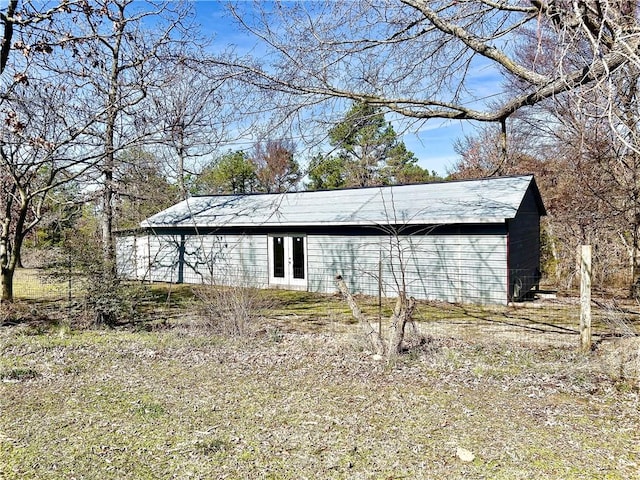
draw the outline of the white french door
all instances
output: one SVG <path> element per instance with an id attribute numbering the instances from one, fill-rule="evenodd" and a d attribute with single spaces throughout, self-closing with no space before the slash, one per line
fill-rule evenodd
<path id="1" fill-rule="evenodd" d="M 307 283 L 306 238 L 301 235 L 269 235 L 269 281 L 270 285 L 279 286 L 295 289 L 306 289 Z"/>

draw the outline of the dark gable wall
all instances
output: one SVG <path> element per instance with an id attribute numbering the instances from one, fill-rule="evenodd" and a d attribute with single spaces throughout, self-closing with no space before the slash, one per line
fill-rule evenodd
<path id="1" fill-rule="evenodd" d="M 508 257 L 509 279 L 509 297 L 515 300 L 539 283 L 540 251 L 540 212 L 533 189 L 530 186 L 525 195 L 515 218 L 508 222 Z"/>

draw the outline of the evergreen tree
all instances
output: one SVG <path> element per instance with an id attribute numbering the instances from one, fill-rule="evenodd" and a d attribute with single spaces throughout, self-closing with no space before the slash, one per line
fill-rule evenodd
<path id="1" fill-rule="evenodd" d="M 404 142 L 400 141 L 392 125 L 386 121 L 381 109 L 362 102 L 355 102 L 342 120 L 329 131 L 329 140 L 337 155 L 316 162 L 316 171 L 319 167 L 319 173 L 312 179 L 313 185 L 317 187 L 317 181 L 323 178 L 327 180 L 322 188 L 339 188 L 337 186 L 360 187 L 391 184 L 424 182 L 431 178 L 428 171 L 421 168 L 415 155 L 406 148 Z M 335 174 L 337 169 L 342 169 L 342 175 Z"/>
<path id="2" fill-rule="evenodd" d="M 398 142 L 389 150 L 386 161 L 386 165 L 382 170 L 382 175 L 385 184 L 391 185 L 398 184 L 405 184 L 422 183 L 442 179 L 433 172 L 433 174 L 418 165 L 418 159 L 412 152 L 408 151 L 404 142 Z"/>
<path id="3" fill-rule="evenodd" d="M 250 160 L 245 152 L 239 151 L 234 152 L 230 150 L 220 158 L 216 160 L 201 173 L 195 183 L 195 193 L 200 194 L 242 194 L 251 193 L 256 191 L 256 165 Z"/>
<path id="4" fill-rule="evenodd" d="M 342 188 L 346 186 L 347 182 L 346 175 L 345 158 L 336 156 L 325 156 L 319 153 L 311 160 L 308 175 L 310 182 L 305 185 L 308 190 L 326 190 Z"/>

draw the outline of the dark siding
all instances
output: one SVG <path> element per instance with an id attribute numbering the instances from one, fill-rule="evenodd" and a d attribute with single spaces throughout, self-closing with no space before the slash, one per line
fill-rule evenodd
<path id="1" fill-rule="evenodd" d="M 509 279 L 509 297 L 515 300 L 520 298 L 539 282 L 540 250 L 540 211 L 531 187 L 525 195 L 515 218 L 508 222 L 508 255 Z"/>

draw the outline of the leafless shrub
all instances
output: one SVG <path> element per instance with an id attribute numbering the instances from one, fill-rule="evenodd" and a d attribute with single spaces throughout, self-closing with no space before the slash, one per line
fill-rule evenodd
<path id="1" fill-rule="evenodd" d="M 629 308 L 621 305 L 614 299 L 613 300 L 601 301 L 597 301 L 596 304 L 601 308 L 602 314 L 602 320 L 612 333 L 617 336 L 626 337 L 636 337 L 638 334 L 632 322 L 632 318 L 637 318 L 638 312 L 630 310 Z"/>
<path id="2" fill-rule="evenodd" d="M 602 320 L 614 337 L 600 343 L 597 348 L 597 355 L 605 374 L 618 384 L 622 386 L 628 386 L 635 389 L 640 389 L 640 337 L 633 323 L 633 318 L 639 315 L 629 307 L 621 305 L 615 300 L 596 302 L 602 312 Z"/>
<path id="3" fill-rule="evenodd" d="M 40 316 L 34 307 L 22 302 L 2 302 L 0 305 L 0 325 L 26 322 L 27 321 L 38 320 Z"/>
<path id="4" fill-rule="evenodd" d="M 258 329 L 258 324 L 263 312 L 268 308 L 267 301 L 261 290 L 255 287 L 241 285 L 235 286 L 203 285 L 194 288 L 194 293 L 201 303 L 198 318 L 198 326 L 210 329 L 224 335 L 235 336 L 253 336 Z"/>
<path id="5" fill-rule="evenodd" d="M 404 344 L 406 351 L 416 354 L 420 353 L 429 354 L 435 353 L 439 347 L 438 343 L 434 338 L 434 337 L 421 331 L 420 327 L 414 320 L 408 322 L 404 338 Z"/>
<path id="6" fill-rule="evenodd" d="M 625 337 L 612 339 L 600 344 L 598 348 L 598 355 L 603 369 L 606 374 L 619 385 L 629 387 L 640 391 L 640 337 L 635 337 Z"/>

